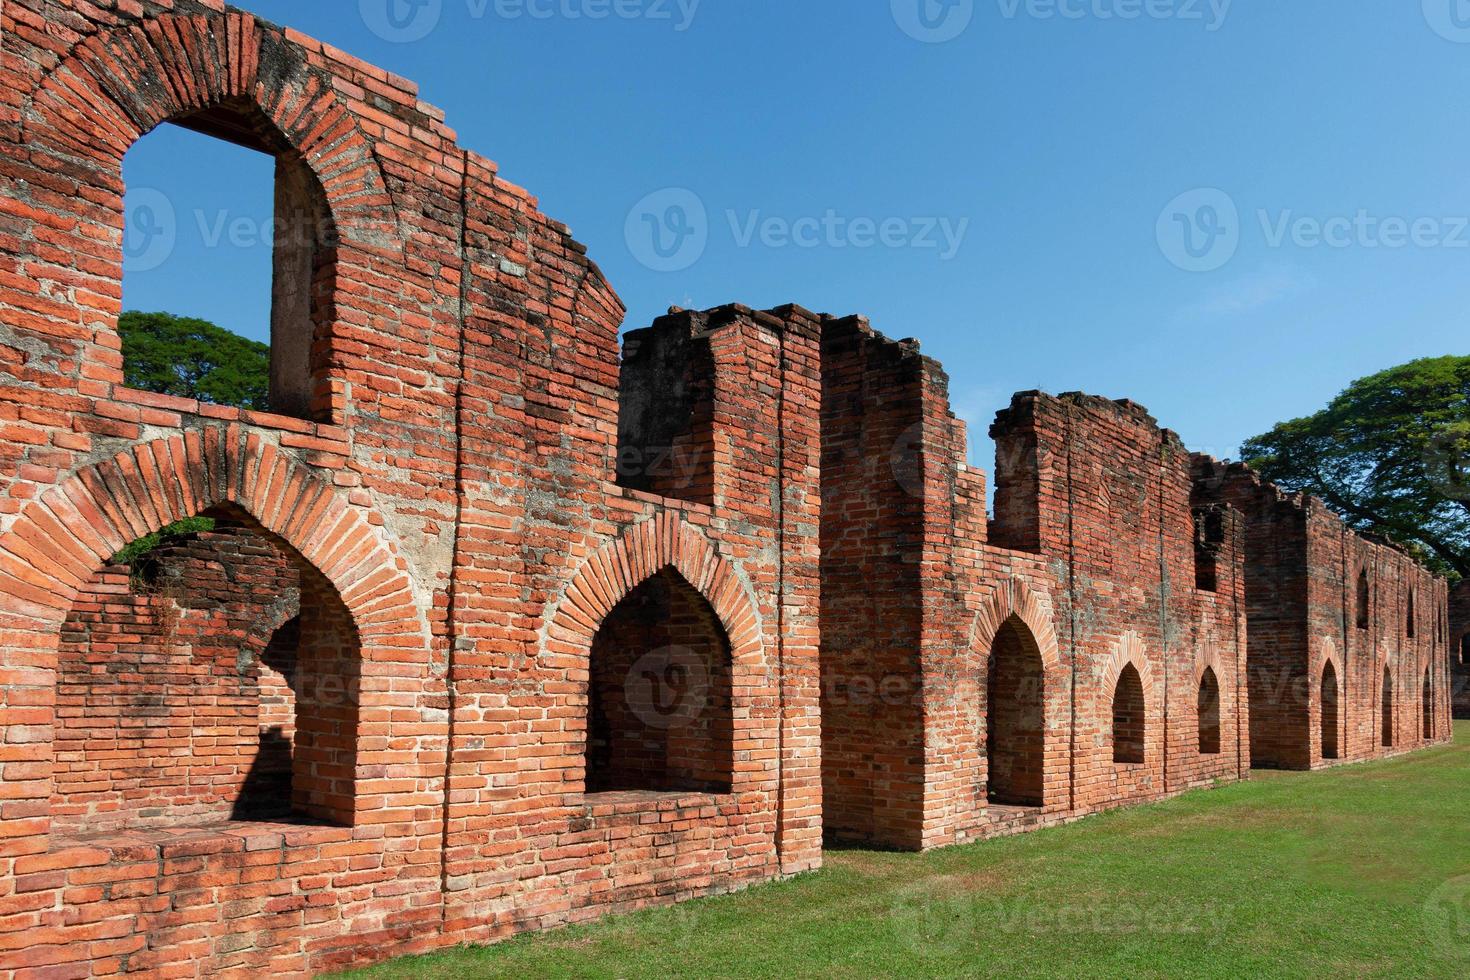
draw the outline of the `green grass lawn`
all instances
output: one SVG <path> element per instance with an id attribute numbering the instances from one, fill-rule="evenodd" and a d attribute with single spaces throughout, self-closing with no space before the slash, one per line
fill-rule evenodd
<path id="1" fill-rule="evenodd" d="M 367 978 L 552 977 L 978 975 L 1169 976 L 1470 976 L 1470 723 L 1459 724 L 1456 745 L 1390 761 L 1309 774 L 1258 773 L 1252 781 L 1092 818 L 1066 827 L 922 855 L 831 851 L 821 872 L 751 890 L 479 948 L 404 959 L 353 975 Z"/>

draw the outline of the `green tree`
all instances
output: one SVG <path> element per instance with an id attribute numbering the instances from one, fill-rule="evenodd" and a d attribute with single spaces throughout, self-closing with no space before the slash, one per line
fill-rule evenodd
<path id="1" fill-rule="evenodd" d="M 1354 382 L 1324 409 L 1308 417 L 1285 422 L 1243 444 L 1242 455 L 1260 474 L 1288 489 L 1313 493 L 1342 515 L 1354 529 L 1391 538 L 1415 550 L 1428 565 L 1453 577 L 1470 577 L 1470 357 L 1450 356 L 1413 361 Z"/>
<path id="2" fill-rule="evenodd" d="M 163 313 L 132 312 L 124 312 L 119 320 L 126 385 L 139 390 L 197 399 L 208 403 L 268 411 L 270 346 L 247 339 L 206 321 Z"/>

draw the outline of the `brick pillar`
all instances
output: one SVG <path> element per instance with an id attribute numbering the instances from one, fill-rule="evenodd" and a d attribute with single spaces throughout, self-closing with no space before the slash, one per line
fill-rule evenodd
<path id="1" fill-rule="evenodd" d="M 777 844 L 780 871 L 794 873 L 818 867 L 821 859 L 822 815 L 819 641 L 819 528 L 821 511 L 820 326 L 815 315 L 793 306 L 762 313 L 734 305 L 702 314 L 681 314 L 707 342 L 714 377 L 707 444 L 713 446 L 712 501 L 716 518 L 742 523 L 773 558 L 768 565 L 753 557 L 745 563 L 761 597 L 766 649 L 776 671 L 775 689 L 779 706 L 776 761 L 778 773 Z"/>

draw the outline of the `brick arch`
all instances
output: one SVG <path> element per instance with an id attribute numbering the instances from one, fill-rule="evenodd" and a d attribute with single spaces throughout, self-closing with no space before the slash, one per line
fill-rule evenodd
<path id="1" fill-rule="evenodd" d="M 1132 630 L 1122 636 L 1115 645 L 1112 654 L 1100 664 L 1102 683 L 1101 690 L 1107 697 L 1111 698 L 1124 667 L 1131 664 L 1137 672 L 1143 685 L 1145 704 L 1152 705 L 1155 699 L 1155 683 L 1142 639 Z M 1203 668 L 1197 668 L 1197 681 L 1203 674 Z M 1221 675 L 1216 661 L 1216 677 L 1218 682 Z"/>
<path id="2" fill-rule="evenodd" d="M 1015 616 L 1028 626 L 1041 657 L 1044 671 L 1050 673 L 1060 667 L 1060 655 L 1049 604 L 1041 594 L 1031 588 L 1023 577 L 1016 576 L 998 585 L 976 613 L 971 629 L 971 650 L 989 651 L 1000 628 L 1011 616 Z"/>
<path id="3" fill-rule="evenodd" d="M 1224 693 L 1224 672 L 1218 650 L 1213 640 L 1207 640 L 1199 649 L 1197 653 L 1194 674 L 1195 684 L 1197 688 L 1207 669 L 1213 670 L 1217 682 L 1221 685 L 1222 701 Z"/>
<path id="4" fill-rule="evenodd" d="M 208 428 L 136 444 L 111 458 L 83 468 L 31 502 L 0 537 L 0 692 L 53 689 L 60 631 L 76 596 L 93 573 L 126 544 L 170 523 L 226 502 L 238 507 L 287 544 L 334 587 L 357 627 L 364 689 L 390 676 L 389 670 L 410 663 L 430 673 L 430 629 L 415 600 L 406 564 L 360 508 L 349 506 L 335 488 L 269 442 L 232 426 Z M 365 730 L 395 728 L 389 709 L 363 701 L 358 717 Z M 50 796 L 49 774 L 31 788 L 30 798 L 43 799 Z M 39 759 L 50 761 L 50 738 L 36 739 Z M 359 769 L 371 761 L 369 753 L 358 753 Z M 0 720 L 5 718 L 4 698 L 0 696 Z"/>
<path id="5" fill-rule="evenodd" d="M 674 515 L 666 513 L 631 528 L 588 558 L 569 584 L 547 623 L 544 639 L 570 645 L 580 653 L 589 653 L 593 641 L 606 616 L 633 590 L 666 567 L 675 569 L 713 608 L 727 634 L 733 663 L 751 665 L 761 658 L 760 619 L 747 586 L 703 534 Z"/>
<path id="6" fill-rule="evenodd" d="M 1319 652 L 1313 663 L 1312 676 L 1319 680 L 1323 669 L 1328 662 L 1332 664 L 1339 680 L 1340 686 L 1345 675 L 1344 664 L 1334 641 L 1331 637 L 1323 637 L 1320 646 Z"/>
<path id="7" fill-rule="evenodd" d="M 196 15 L 167 14 L 86 37 L 44 80 L 31 96 L 22 117 L 22 141 L 91 162 L 115 174 L 120 188 L 122 157 L 136 141 L 162 123 L 234 101 L 256 106 L 303 159 L 321 185 L 341 239 L 382 250 L 401 250 L 395 213 L 377 158 L 359 124 L 325 76 L 309 69 L 303 52 L 280 31 L 244 13 Z"/>

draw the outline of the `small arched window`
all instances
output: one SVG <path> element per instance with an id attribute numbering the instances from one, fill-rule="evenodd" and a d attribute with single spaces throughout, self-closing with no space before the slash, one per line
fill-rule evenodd
<path id="1" fill-rule="evenodd" d="M 1340 754 L 1339 749 L 1338 682 L 1336 669 L 1330 660 L 1323 667 L 1320 688 L 1320 734 L 1322 759 L 1338 759 Z"/>
<path id="2" fill-rule="evenodd" d="M 1114 690 L 1112 707 L 1113 759 L 1116 764 L 1139 764 L 1145 762 L 1145 747 L 1146 711 L 1143 686 L 1140 675 L 1134 665 L 1129 662 L 1122 670 Z"/>
<path id="3" fill-rule="evenodd" d="M 1370 594 L 1369 581 L 1366 568 L 1360 572 L 1357 583 L 1356 604 L 1356 623 L 1358 628 L 1365 630 L 1369 628 L 1369 602 Z"/>
<path id="4" fill-rule="evenodd" d="M 608 613 L 594 639 L 590 657 L 588 728 L 585 762 L 585 792 L 632 791 L 729 793 L 734 771 L 731 651 L 725 629 L 708 601 L 670 565 L 635 588 Z"/>
<path id="5" fill-rule="evenodd" d="M 1407 593 L 1406 624 L 1406 634 L 1408 638 L 1414 638 L 1416 634 L 1415 595 L 1412 586 Z"/>
<path id="6" fill-rule="evenodd" d="M 1220 754 L 1221 748 L 1220 687 L 1213 668 L 1206 668 L 1200 682 L 1197 698 L 1199 752 L 1204 755 Z"/>
<path id="7" fill-rule="evenodd" d="M 1424 741 L 1432 741 L 1435 737 L 1434 694 L 1433 683 L 1433 672 L 1431 668 L 1426 668 L 1422 688 L 1422 737 Z"/>
<path id="8" fill-rule="evenodd" d="M 1393 747 L 1395 739 L 1394 704 L 1394 688 L 1392 676 L 1390 669 L 1386 667 L 1384 671 L 1381 699 L 1381 746 L 1387 748 Z"/>

